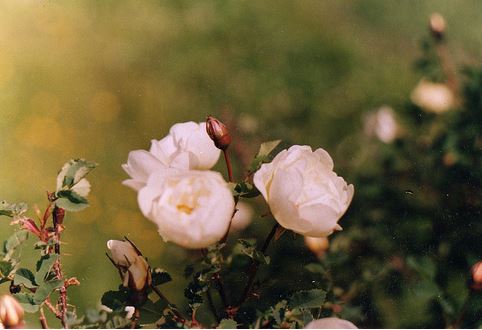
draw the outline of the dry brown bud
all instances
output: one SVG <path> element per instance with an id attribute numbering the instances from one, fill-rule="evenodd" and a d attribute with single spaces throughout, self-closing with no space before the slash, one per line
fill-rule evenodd
<path id="1" fill-rule="evenodd" d="M 429 25 L 430 31 L 436 40 L 441 40 L 444 36 L 446 28 L 446 22 L 444 18 L 441 14 L 437 13 L 433 13 L 430 17 L 429 21 Z"/>
<path id="2" fill-rule="evenodd" d="M 18 303 L 16 299 L 9 295 L 4 295 L 0 297 L 0 324 L 4 327 L 8 329 L 14 329 L 23 328 L 24 324 L 23 317 L 24 319 L 24 311 L 20 304 Z"/>
<path id="3" fill-rule="evenodd" d="M 206 131 L 209 136 L 213 141 L 215 145 L 218 149 L 225 150 L 231 143 L 231 137 L 228 128 L 221 122 L 217 119 L 209 115 L 206 120 Z"/>

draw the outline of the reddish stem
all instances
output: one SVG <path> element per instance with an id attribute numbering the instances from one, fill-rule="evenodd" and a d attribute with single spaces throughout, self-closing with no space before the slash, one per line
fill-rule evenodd
<path id="1" fill-rule="evenodd" d="M 233 177 L 232 167 L 229 155 L 227 149 L 224 149 L 223 152 L 224 157 L 228 173 L 228 176 L 229 182 L 234 182 Z"/>

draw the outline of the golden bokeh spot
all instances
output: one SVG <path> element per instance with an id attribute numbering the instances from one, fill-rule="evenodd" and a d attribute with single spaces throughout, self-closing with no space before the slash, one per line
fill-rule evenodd
<path id="1" fill-rule="evenodd" d="M 177 205 L 178 212 L 179 211 L 183 213 L 190 215 L 192 213 L 193 209 L 193 208 L 183 204 L 179 204 L 181 205 Z"/>
<path id="2" fill-rule="evenodd" d="M 120 111 L 120 103 L 118 97 L 114 94 L 110 92 L 104 91 L 96 93 L 90 101 L 89 110 L 94 120 L 101 122 L 111 122 L 117 119 Z"/>
<path id="3" fill-rule="evenodd" d="M 63 135 L 61 126 L 56 120 L 50 117 L 46 117 L 33 115 L 26 118 L 15 128 L 15 135 L 18 141 L 24 144 L 32 147 L 36 147 L 44 149 L 52 149 L 59 145 L 62 140 Z"/>
<path id="4" fill-rule="evenodd" d="M 50 92 L 44 91 L 40 91 L 35 94 L 30 101 L 30 105 L 31 109 L 37 113 L 41 113 L 45 116 L 51 116 L 55 117 L 59 115 L 62 111 L 59 100 L 58 96 Z"/>
<path id="5" fill-rule="evenodd" d="M 15 74 L 15 67 L 11 58 L 4 54 L 0 53 L 0 88 L 4 87 L 13 77 Z"/>

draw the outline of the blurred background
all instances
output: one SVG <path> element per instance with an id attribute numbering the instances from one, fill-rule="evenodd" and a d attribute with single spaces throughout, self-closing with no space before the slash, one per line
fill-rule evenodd
<path id="1" fill-rule="evenodd" d="M 242 145 L 238 147 L 236 169 L 238 179 L 243 176 L 243 158 L 254 157 L 258 142 L 279 138 L 290 144 L 305 144 L 326 149 L 334 157 L 336 172 L 355 184 L 355 202 L 342 222 L 345 231 L 334 235 L 340 252 L 346 239 L 357 241 L 349 249 L 353 258 L 368 255 L 362 266 L 342 259 L 344 277 L 336 285 L 349 291 L 349 281 L 363 276 L 363 268 L 375 269 L 399 256 L 401 265 L 409 254 L 432 255 L 441 249 L 429 236 L 434 233 L 432 225 L 441 204 L 427 202 L 425 187 L 417 184 L 421 179 L 415 176 L 396 187 L 397 175 L 385 175 L 393 166 L 410 171 L 410 159 L 398 149 L 370 137 L 366 128 L 368 114 L 386 104 L 402 119 L 412 91 L 422 77 L 413 67 L 420 54 L 420 40 L 427 36 L 428 16 L 439 11 L 447 21 L 448 47 L 454 63 L 480 64 L 482 52 L 482 1 L 193 1 L 67 1 L 0 1 L 0 199 L 37 204 L 42 210 L 46 205 L 46 191 L 55 189 L 56 173 L 67 159 L 80 157 L 97 162 L 100 166 L 88 177 L 92 185 L 91 205 L 86 211 L 68 215 L 63 236 L 66 274 L 79 276 L 81 286 L 70 289 L 70 299 L 80 310 L 97 305 L 103 291 L 117 287 L 119 281 L 115 270 L 104 256 L 107 239 L 119 239 L 126 235 L 135 242 L 152 263 L 169 271 L 176 280 L 166 285 L 166 293 L 175 303 L 184 304 L 182 271 L 194 255 L 172 245 L 163 243 L 154 226 L 138 210 L 135 193 L 120 183 L 128 176 L 120 169 L 131 149 L 148 149 L 151 139 L 161 139 L 175 122 L 203 121 L 208 113 L 230 122 Z M 436 311 L 428 314 L 426 300 L 402 290 L 405 285 L 401 271 L 358 292 L 349 318 L 360 325 L 379 327 L 443 326 Z M 441 270 L 450 273 L 451 290 L 455 293 L 454 306 L 463 301 L 469 265 L 480 257 L 480 226 L 472 219 L 471 255 L 456 255 L 447 262 L 454 268 Z M 286 236 L 273 250 L 275 270 L 288 282 L 304 265 L 275 263 L 277 253 L 292 253 L 296 261 L 310 262 L 315 257 L 303 246 L 303 239 Z M 248 235 L 263 237 L 271 227 L 268 219 L 256 218 L 247 231 Z M 411 202 L 395 207 L 397 199 L 407 197 L 425 203 L 423 212 Z M 446 180 L 480 186 L 476 179 L 457 175 Z M 3 240 L 13 231 L 4 217 L 0 225 Z M 473 219 L 480 218 L 480 204 L 475 203 Z M 252 206 L 263 212 L 267 208 L 260 202 Z M 413 122 L 405 120 L 405 131 L 410 131 Z M 376 254 L 382 250 L 391 251 L 391 256 Z M 409 237 L 418 239 L 419 245 L 410 242 Z M 374 251 L 369 244 L 381 243 Z M 216 168 L 224 173 L 222 162 Z M 462 242 L 465 237 L 451 237 Z"/>

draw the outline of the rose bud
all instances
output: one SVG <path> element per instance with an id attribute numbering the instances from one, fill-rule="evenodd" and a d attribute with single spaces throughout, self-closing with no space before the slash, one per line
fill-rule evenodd
<path id="1" fill-rule="evenodd" d="M 476 291 L 482 291 L 482 261 L 478 262 L 472 266 L 471 271 L 472 279 L 472 283 L 471 288 Z"/>
<path id="2" fill-rule="evenodd" d="M 16 299 L 9 295 L 4 295 L 0 297 L 0 323 L 4 328 L 10 329 L 23 328 L 24 323 L 23 319 L 24 315 L 24 311 L 20 304 L 18 303 Z"/>
<path id="3" fill-rule="evenodd" d="M 305 329 L 357 329 L 357 328 L 352 322 L 338 318 L 334 317 L 328 317 L 319 319 L 312 321 L 305 326 Z"/>
<path id="4" fill-rule="evenodd" d="M 309 250 L 313 252 L 316 256 L 320 257 L 324 256 L 329 247 L 329 242 L 328 238 L 324 237 L 313 237 L 305 236 L 304 239 L 305 244 Z"/>
<path id="5" fill-rule="evenodd" d="M 444 37 L 444 35 L 446 28 L 446 23 L 444 17 L 438 13 L 433 13 L 430 17 L 429 21 L 429 25 L 430 31 L 435 39 L 440 40 Z"/>
<path id="6" fill-rule="evenodd" d="M 206 130 L 209 136 L 213 141 L 216 147 L 222 150 L 227 149 L 231 142 L 231 137 L 228 128 L 221 122 L 217 119 L 209 115 L 206 120 Z"/>
<path id="7" fill-rule="evenodd" d="M 140 252 L 131 242 L 127 241 L 109 240 L 107 246 L 111 252 L 112 256 L 110 259 L 115 264 L 119 271 L 122 278 L 123 286 L 128 288 L 132 291 L 129 296 L 129 301 L 135 306 L 140 306 L 147 300 L 147 289 L 152 283 L 152 279 L 149 265 Z"/>

